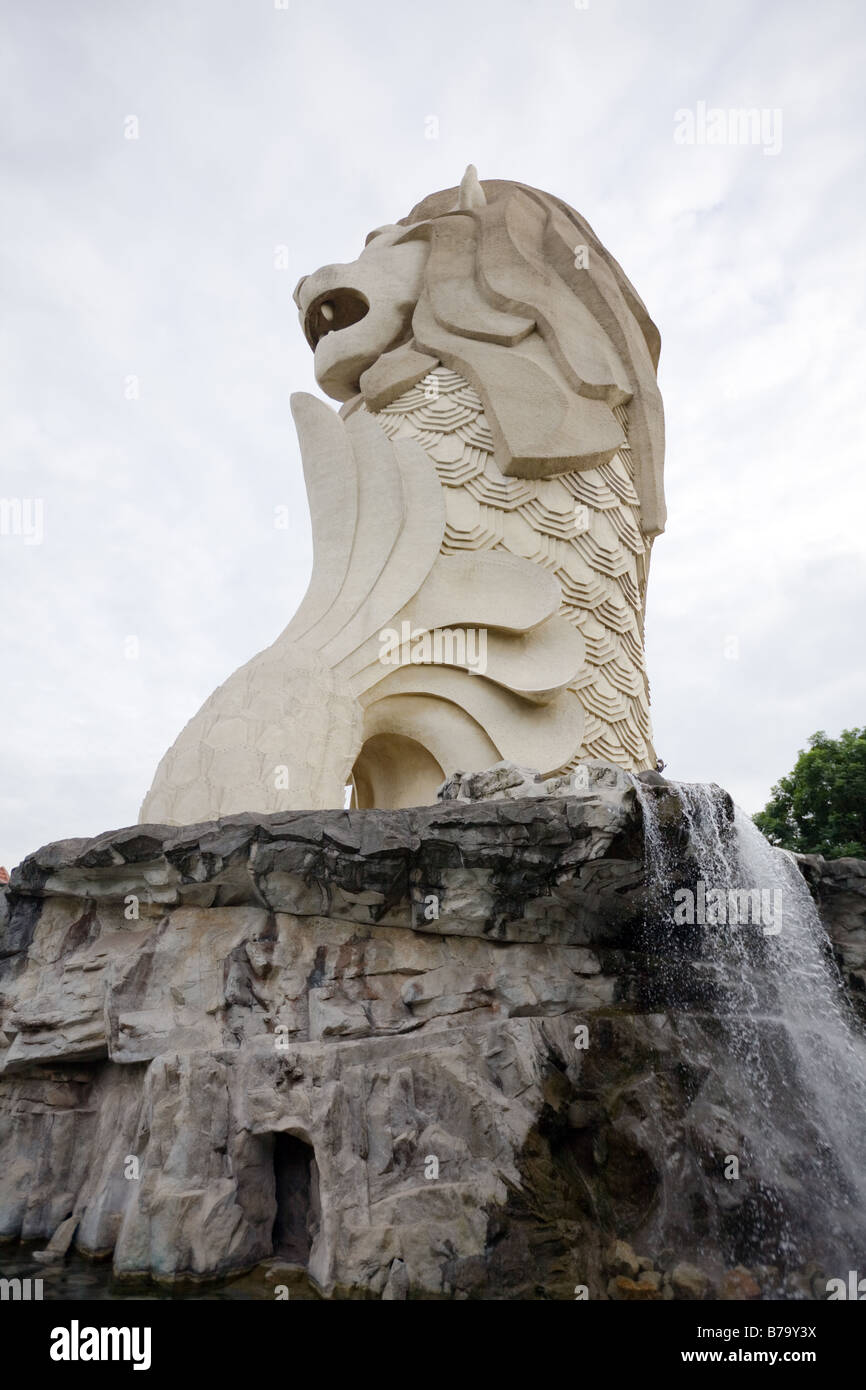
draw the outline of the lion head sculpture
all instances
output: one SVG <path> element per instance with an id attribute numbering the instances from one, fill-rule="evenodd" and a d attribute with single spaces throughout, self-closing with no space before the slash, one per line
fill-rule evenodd
<path id="1" fill-rule="evenodd" d="M 360 396 L 371 410 L 379 411 L 442 363 L 460 374 L 479 392 L 493 437 L 497 464 L 505 476 L 543 477 L 596 467 L 612 458 L 625 440 L 611 407 L 626 405 L 643 532 L 650 540 L 664 529 L 663 467 L 664 437 L 662 401 L 655 378 L 661 338 L 636 290 L 582 217 L 560 200 L 523 184 L 500 180 L 479 182 L 471 165 L 460 187 L 428 196 L 398 223 L 372 231 L 361 256 L 353 264 L 327 266 L 301 280 L 295 292 L 304 331 L 314 351 L 316 379 L 325 392 L 343 403 Z"/>
<path id="2" fill-rule="evenodd" d="M 300 281 L 294 294 L 321 388 L 342 404 L 339 414 L 307 393 L 293 396 L 314 536 L 313 572 L 306 596 L 283 634 L 214 692 L 162 759 L 141 818 L 184 823 L 231 813 L 340 806 L 348 784 L 355 805 L 389 807 L 428 803 L 444 778 L 511 760 L 551 776 L 597 758 L 632 771 L 654 766 L 643 628 L 650 545 L 663 526 L 663 415 L 655 376 L 660 337 L 629 280 L 580 216 L 559 200 L 520 183 L 478 180 L 471 166 L 460 187 L 431 195 L 399 222 L 374 230 L 356 262 L 323 267 Z"/>

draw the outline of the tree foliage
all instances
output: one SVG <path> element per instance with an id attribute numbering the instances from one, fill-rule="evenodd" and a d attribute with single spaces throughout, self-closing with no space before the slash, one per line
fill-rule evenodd
<path id="1" fill-rule="evenodd" d="M 753 817 L 755 823 L 772 844 L 801 853 L 817 853 L 829 858 L 848 856 L 866 858 L 866 732 L 865 728 L 845 730 L 834 740 L 821 730 L 810 737 L 808 750 L 801 750 L 792 772 L 773 787 L 771 798 L 764 810 Z"/>

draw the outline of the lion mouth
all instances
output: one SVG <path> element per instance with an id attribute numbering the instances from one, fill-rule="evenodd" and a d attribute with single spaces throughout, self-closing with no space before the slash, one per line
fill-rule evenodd
<path id="1" fill-rule="evenodd" d="M 310 346 L 314 351 L 319 341 L 329 333 L 338 332 L 355 324 L 365 317 L 370 307 L 368 300 L 357 290 L 341 287 L 329 290 L 313 301 L 306 313 L 304 323 L 304 332 Z"/>

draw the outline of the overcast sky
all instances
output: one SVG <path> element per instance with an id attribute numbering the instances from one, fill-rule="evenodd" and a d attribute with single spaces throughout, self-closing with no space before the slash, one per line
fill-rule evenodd
<path id="1" fill-rule="evenodd" d="M 44 537 L 31 545 L 8 518 L 0 542 L 0 862 L 11 866 L 42 843 L 133 823 L 160 756 L 214 687 L 282 630 L 305 591 L 312 560 L 308 516 L 288 394 L 317 388 L 290 294 L 301 273 L 358 255 L 368 230 L 403 216 L 423 195 L 458 182 L 470 160 L 483 178 L 516 178 L 559 195 L 584 215 L 633 281 L 662 332 L 660 381 L 666 407 L 668 528 L 654 548 L 648 606 L 648 658 L 657 748 L 675 779 L 719 781 L 749 811 L 758 810 L 812 732 L 866 724 L 864 625 L 866 322 L 864 284 L 865 10 L 861 0 L 655 0 L 438 1 L 431 5 L 264 0 L 7 0 L 0 60 L 3 160 L 0 499 L 42 499 Z M 700 108 L 765 110 L 765 138 L 753 144 L 700 144 Z M 685 110 L 695 114 L 695 144 L 676 141 Z M 278 506 L 289 506 L 289 529 L 273 526 Z"/>

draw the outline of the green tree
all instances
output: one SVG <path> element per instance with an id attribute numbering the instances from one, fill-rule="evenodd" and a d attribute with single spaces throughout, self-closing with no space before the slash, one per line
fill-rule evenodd
<path id="1" fill-rule="evenodd" d="M 772 796 L 764 810 L 753 817 L 755 823 L 772 844 L 801 853 L 817 853 L 829 858 L 848 856 L 866 858 L 866 732 L 865 728 L 844 730 L 838 739 L 831 739 L 822 730 L 809 737 L 809 750 L 801 750 L 792 772 L 772 788 Z"/>

